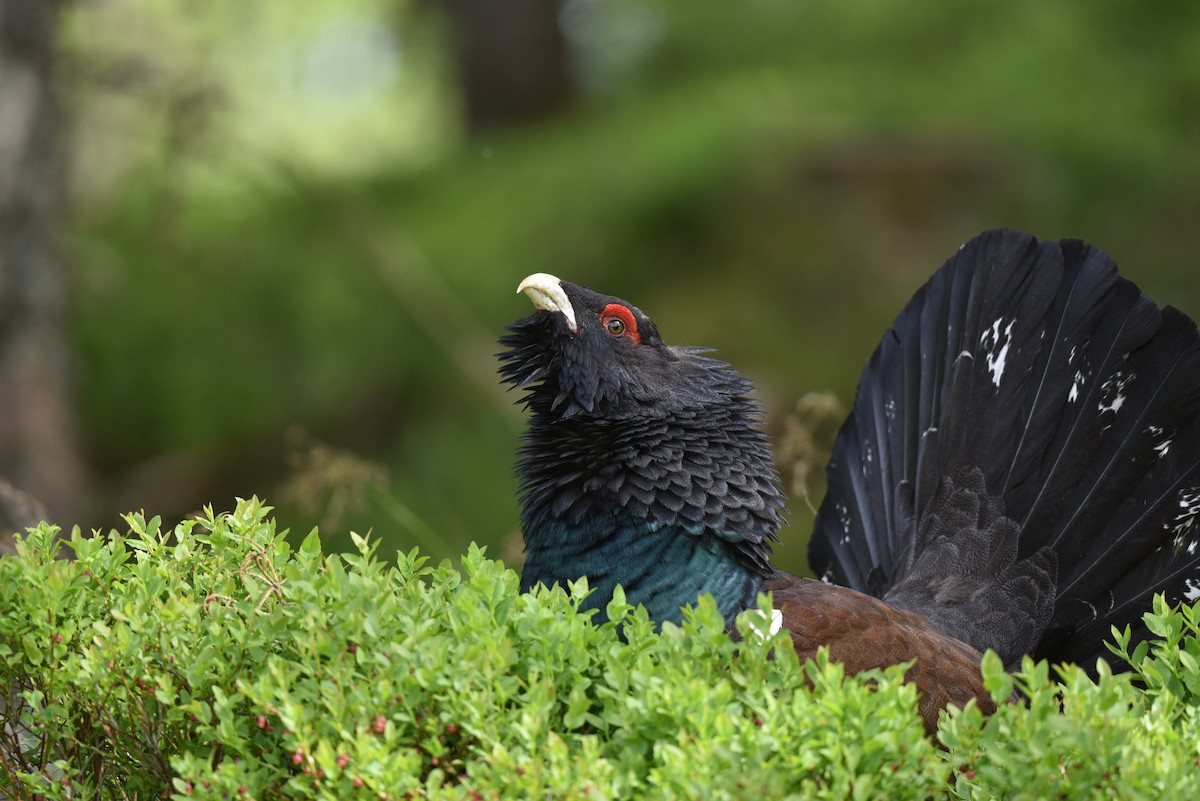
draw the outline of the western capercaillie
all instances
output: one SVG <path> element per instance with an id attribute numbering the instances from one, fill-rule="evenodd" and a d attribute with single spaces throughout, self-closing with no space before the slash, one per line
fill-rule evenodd
<path id="1" fill-rule="evenodd" d="M 816 520 L 808 561 L 820 581 L 789 576 L 769 562 L 784 502 L 749 381 L 701 349 L 667 346 L 648 317 L 629 303 L 538 273 L 519 285 L 538 308 L 501 339 L 503 380 L 524 389 L 530 416 L 518 463 L 526 560 L 522 589 L 587 577 L 595 590 L 584 605 L 603 611 L 617 583 L 657 621 L 680 620 L 680 608 L 709 592 L 728 622 L 768 590 L 802 657 L 825 645 L 851 672 L 916 659 L 908 677 L 917 684 L 927 727 L 934 728 L 940 707 L 973 699 L 992 708 L 979 676 L 980 652 L 991 647 L 1010 665 L 1024 654 L 1093 666 L 1113 625 L 1133 627 L 1135 638 L 1148 636 L 1141 619 L 1157 591 L 1174 601 L 1200 599 L 1200 336 L 1193 321 L 1172 308 L 1161 309 L 1123 278 L 1107 255 L 1079 241 L 1041 242 L 1019 231 L 984 232 L 966 244 L 917 292 L 884 336 L 861 376 L 853 409 L 838 435 L 827 471 L 828 491 Z"/>

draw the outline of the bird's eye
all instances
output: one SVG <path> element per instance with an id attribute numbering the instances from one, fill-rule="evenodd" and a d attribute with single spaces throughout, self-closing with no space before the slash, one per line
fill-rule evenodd
<path id="1" fill-rule="evenodd" d="M 638 331 L 637 320 L 629 307 L 618 303 L 610 303 L 604 308 L 599 317 L 600 324 L 607 333 L 615 338 L 627 337 L 635 344 L 641 344 L 641 338 Z"/>

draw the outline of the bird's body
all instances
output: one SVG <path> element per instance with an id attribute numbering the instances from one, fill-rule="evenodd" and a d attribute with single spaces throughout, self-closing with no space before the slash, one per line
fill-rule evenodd
<path id="1" fill-rule="evenodd" d="M 828 470 L 829 491 L 819 513 L 810 550 L 810 566 L 824 581 L 795 578 L 770 565 L 770 545 L 781 522 L 783 499 L 749 383 L 728 366 L 697 349 L 666 346 L 649 318 L 627 303 L 539 273 L 521 284 L 540 311 L 514 325 L 501 355 L 505 380 L 528 389 L 529 425 L 519 465 L 526 556 L 522 588 L 588 577 L 600 616 L 617 583 L 656 620 L 679 620 L 681 607 L 710 592 L 728 622 L 768 590 L 802 656 L 824 645 L 852 671 L 915 660 L 910 677 L 919 687 L 926 724 L 932 729 L 942 706 L 975 698 L 990 707 L 979 673 L 980 651 L 992 647 L 1010 664 L 1026 653 L 1093 664 L 1113 624 L 1138 627 L 1155 591 L 1176 600 L 1200 598 L 1200 371 L 1200 337 L 1186 316 L 1148 301 L 1103 254 L 1078 242 L 1042 243 L 1017 232 L 997 230 L 970 241 L 921 289 L 893 324 L 863 373 L 853 411 L 840 432 Z"/>

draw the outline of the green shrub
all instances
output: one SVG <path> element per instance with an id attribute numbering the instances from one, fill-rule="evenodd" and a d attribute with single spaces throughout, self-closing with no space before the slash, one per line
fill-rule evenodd
<path id="1" fill-rule="evenodd" d="M 1089 680 L 1078 668 L 1063 668 L 1059 685 L 1041 663 L 1009 678 L 993 658 L 984 663 L 990 690 L 1005 698 L 1015 686 L 1030 697 L 1029 706 L 1007 705 L 986 721 L 974 708 L 946 716 L 941 749 L 922 736 L 914 689 L 902 682 L 903 667 L 849 678 L 825 659 L 799 664 L 786 635 L 755 637 L 762 621 L 754 611 L 742 617 L 743 643 L 731 642 L 712 603 L 702 600 L 681 625 L 657 630 L 619 595 L 608 609 L 612 622 L 596 627 L 576 608 L 587 587 L 519 594 L 517 576 L 473 547 L 457 570 L 447 562 L 433 568 L 414 551 L 385 564 L 367 540 L 356 537 L 357 554 L 323 555 L 315 532 L 293 552 L 258 500 L 164 530 L 159 520 L 130 515 L 126 534 L 69 537 L 75 561 L 56 560 L 58 544 L 49 526 L 29 532 L 14 557 L 0 559 L 0 652 L 8 702 L 1 704 L 0 797 L 148 799 L 639 798 L 771 798 L 1198 797 L 1196 611 L 1156 609 L 1158 644 L 1129 655 L 1141 672 Z"/>

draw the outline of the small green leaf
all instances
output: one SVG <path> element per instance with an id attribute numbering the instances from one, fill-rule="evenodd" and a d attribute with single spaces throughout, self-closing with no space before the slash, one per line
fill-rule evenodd
<path id="1" fill-rule="evenodd" d="M 322 552 L 322 544 L 318 529 L 314 527 L 302 542 L 299 551 L 300 555 L 305 558 L 311 559 L 320 556 Z"/>
<path id="2" fill-rule="evenodd" d="M 29 663 L 34 666 L 40 666 L 44 658 L 44 644 L 42 643 L 31 634 L 25 634 L 22 638 L 22 643 L 26 658 Z"/>

